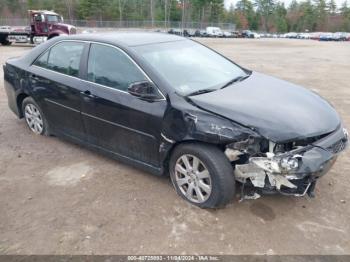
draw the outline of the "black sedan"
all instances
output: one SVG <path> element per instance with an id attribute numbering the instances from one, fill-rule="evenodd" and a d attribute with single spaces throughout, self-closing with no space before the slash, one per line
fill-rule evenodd
<path id="1" fill-rule="evenodd" d="M 278 192 L 287 195 L 302 196 L 306 194 L 312 195 L 317 179 L 328 171 L 338 155 L 347 145 L 347 132 L 334 108 L 318 95 L 299 86 L 265 75 L 245 69 L 203 45 L 178 36 L 154 33 L 115 33 L 102 35 L 94 34 L 55 38 L 35 48 L 25 56 L 8 60 L 4 66 L 5 87 L 10 109 L 20 118 L 24 118 L 30 128 L 35 134 L 60 136 L 106 153 L 111 156 L 160 175 L 170 174 L 173 185 L 180 196 L 192 203 L 203 208 L 222 207 L 234 197 L 236 181 L 240 184 L 243 198 Z"/>

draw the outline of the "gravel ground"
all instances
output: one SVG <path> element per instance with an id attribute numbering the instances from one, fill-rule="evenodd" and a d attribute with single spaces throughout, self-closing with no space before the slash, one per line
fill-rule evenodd
<path id="1" fill-rule="evenodd" d="M 237 198 L 223 210 L 202 210 L 186 203 L 177 196 L 168 179 L 154 176 L 57 138 L 37 136 L 29 131 L 23 120 L 18 120 L 8 108 L 6 95 L 3 86 L 3 73 L 1 69 L 0 76 L 0 254 L 204 254 L 350 254 L 350 192 L 349 188 L 350 150 L 340 156 L 334 167 L 317 185 L 315 199 L 278 196 L 268 196 L 255 200 L 248 200 L 238 204 Z M 350 128 L 350 42 L 323 42 L 296 40 L 201 39 L 202 42 L 248 68 L 279 77 L 306 86 L 329 100 L 341 115 L 346 126 Z M 0 47 L 0 63 L 4 63 L 7 58 L 24 54 L 31 49 L 23 46 Z"/>

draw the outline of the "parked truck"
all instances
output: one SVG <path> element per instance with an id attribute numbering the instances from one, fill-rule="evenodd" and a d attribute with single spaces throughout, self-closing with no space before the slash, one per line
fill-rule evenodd
<path id="1" fill-rule="evenodd" d="M 29 10 L 28 12 L 30 20 L 30 25 L 26 27 L 20 28 L 14 28 L 7 26 L 0 26 L 0 43 L 3 45 L 9 45 L 14 42 L 19 43 L 25 43 L 29 42 L 33 44 L 42 42 L 57 36 L 62 35 L 76 34 L 76 29 L 74 26 L 64 23 L 62 16 L 52 11 L 42 10 Z"/>

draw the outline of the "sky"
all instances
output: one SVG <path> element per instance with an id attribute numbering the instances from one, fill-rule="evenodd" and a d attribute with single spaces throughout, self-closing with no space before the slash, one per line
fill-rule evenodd
<path id="1" fill-rule="evenodd" d="M 231 3 L 235 4 L 238 0 L 225 0 L 225 4 L 226 8 L 230 8 L 229 7 Z M 344 1 L 345 0 L 335 0 L 336 3 L 338 7 L 342 7 L 341 6 Z M 286 7 L 289 5 L 292 0 L 280 0 L 280 2 L 284 2 Z M 348 4 L 350 1 L 348 0 Z"/>

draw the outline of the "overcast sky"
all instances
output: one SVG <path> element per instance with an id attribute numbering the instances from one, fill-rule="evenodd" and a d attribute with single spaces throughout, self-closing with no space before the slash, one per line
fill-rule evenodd
<path id="1" fill-rule="evenodd" d="M 235 4 L 238 0 L 225 0 L 225 4 L 228 9 L 231 3 Z M 345 0 L 335 0 L 336 3 L 338 7 L 342 7 L 341 6 L 344 1 Z M 279 2 L 284 2 L 286 7 L 287 6 L 288 6 L 292 0 L 282 0 Z M 348 0 L 348 5 L 350 2 L 350 0 Z"/>

